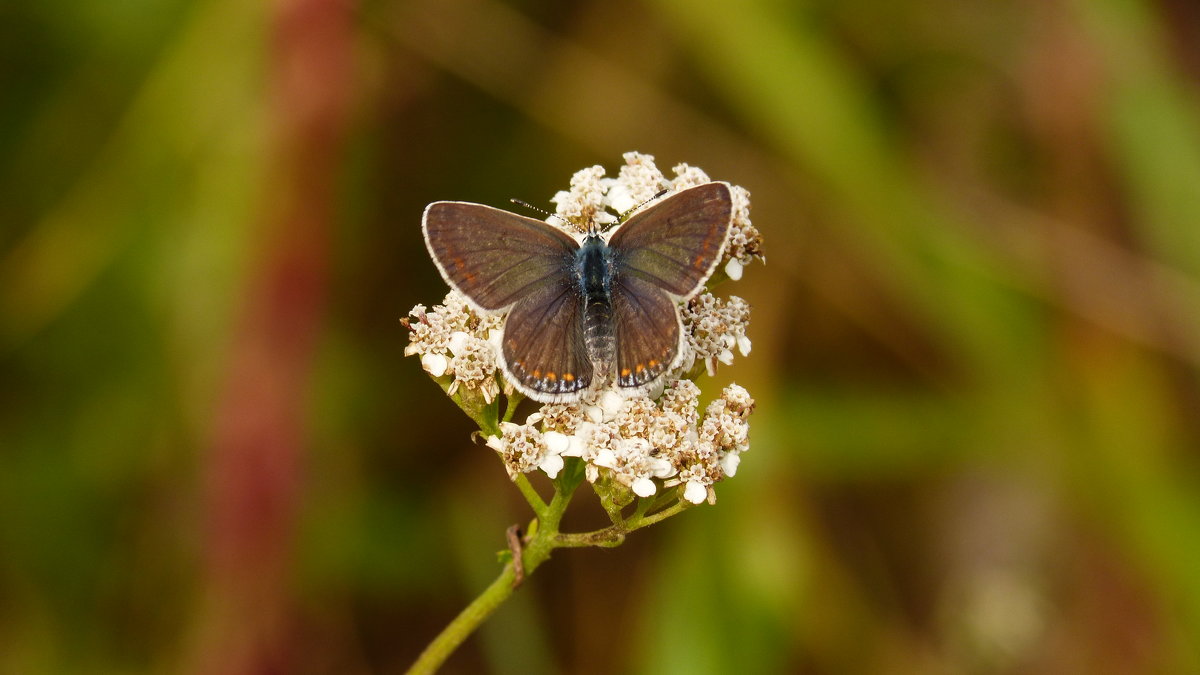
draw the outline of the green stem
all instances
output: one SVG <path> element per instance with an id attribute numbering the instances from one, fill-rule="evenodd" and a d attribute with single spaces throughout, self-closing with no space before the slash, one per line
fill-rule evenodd
<path id="1" fill-rule="evenodd" d="M 524 475 L 518 476 L 515 482 L 538 515 L 530 527 L 529 538 L 520 554 L 524 575 L 529 576 L 548 559 L 555 548 L 592 546 L 613 547 L 620 545 L 628 532 L 659 522 L 686 509 L 690 504 L 680 500 L 666 508 L 644 516 L 645 511 L 658 506 L 658 501 L 643 500 L 631 518 L 604 529 L 586 533 L 563 534 L 559 532 L 560 522 L 575 490 L 584 476 L 583 463 L 572 457 L 554 483 L 556 492 L 548 504 L 538 495 Z M 511 561 L 504 568 L 498 577 L 474 600 L 428 645 L 408 671 L 408 675 L 426 675 L 435 672 L 466 639 L 513 594 L 519 583 Z"/>
<path id="2" fill-rule="evenodd" d="M 469 635 L 514 593 L 516 578 L 511 561 L 496 579 L 449 624 L 425 649 L 408 671 L 408 675 L 423 675 L 434 673 Z M 557 547 L 558 526 L 574 491 L 574 485 L 568 485 L 567 489 L 557 490 L 549 505 L 543 505 L 537 527 L 533 528 L 532 539 L 526 543 L 521 558 L 525 575 L 530 575 L 549 558 L 553 549 Z"/>
<path id="3" fill-rule="evenodd" d="M 456 617 L 426 648 L 407 672 L 410 675 L 421 675 L 435 672 L 462 642 L 513 593 L 514 572 L 511 562 L 503 570 L 497 579 Z"/>
<path id="4" fill-rule="evenodd" d="M 629 522 L 627 529 L 631 531 L 660 522 L 685 510 L 692 505 L 688 502 L 681 500 L 671 506 L 651 514 Z"/>
<path id="5" fill-rule="evenodd" d="M 506 406 L 504 415 L 501 421 L 510 422 L 515 413 L 520 402 L 524 399 L 523 395 L 517 392 L 514 392 L 510 395 L 506 396 Z"/>
<path id="6" fill-rule="evenodd" d="M 514 481 L 519 490 L 534 511 L 538 518 L 544 518 L 548 507 L 531 484 L 525 474 L 518 474 Z"/>
<path id="7" fill-rule="evenodd" d="M 556 538 L 556 546 L 573 548 L 594 546 L 603 547 L 615 547 L 623 543 L 625 535 L 635 530 L 655 524 L 675 515 L 689 508 L 691 504 L 681 500 L 671 506 L 646 516 L 640 516 L 636 514 L 622 523 L 591 532 L 582 533 L 558 534 Z"/>
<path id="8" fill-rule="evenodd" d="M 568 548 L 576 548 L 596 546 L 606 548 L 613 548 L 623 543 L 626 531 L 623 527 L 615 525 L 603 529 L 585 533 L 559 534 L 555 542 L 557 547 Z"/>

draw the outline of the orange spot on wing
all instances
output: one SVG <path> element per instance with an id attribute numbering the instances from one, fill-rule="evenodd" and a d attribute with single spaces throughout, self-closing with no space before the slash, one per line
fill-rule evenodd
<path id="1" fill-rule="evenodd" d="M 467 282 L 474 282 L 477 275 L 465 271 L 465 267 L 466 267 L 464 259 L 460 257 L 451 258 L 451 263 L 455 270 L 463 274 Z"/>
<path id="2" fill-rule="evenodd" d="M 557 375 L 553 372 L 547 372 L 545 376 L 547 380 L 554 381 L 557 379 Z"/>
<path id="3" fill-rule="evenodd" d="M 705 269 L 707 265 L 705 260 L 708 252 L 711 247 L 711 242 L 706 239 L 703 243 L 701 251 L 696 257 L 693 263 L 694 267 L 701 270 Z"/>
<path id="4" fill-rule="evenodd" d="M 621 376 L 623 377 L 627 377 L 631 374 L 631 370 L 627 368 L 623 368 L 621 371 Z"/>
<path id="5" fill-rule="evenodd" d="M 659 363 L 659 361 L 653 359 L 649 361 L 649 367 L 652 368 L 656 367 Z"/>
<path id="6" fill-rule="evenodd" d="M 635 366 L 635 371 L 639 374 L 645 370 L 645 365 L 640 363 Z"/>
<path id="7" fill-rule="evenodd" d="M 563 380 L 567 381 L 569 382 L 574 381 L 575 377 L 572 373 L 564 373 L 562 376 Z"/>
<path id="8" fill-rule="evenodd" d="M 541 377 L 541 373 L 540 369 L 535 369 L 532 373 L 533 378 L 537 378 Z"/>

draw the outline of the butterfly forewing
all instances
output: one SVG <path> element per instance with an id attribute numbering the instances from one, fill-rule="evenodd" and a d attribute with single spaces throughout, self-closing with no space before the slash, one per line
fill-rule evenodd
<path id="1" fill-rule="evenodd" d="M 584 341 L 582 318 L 581 295 L 565 276 L 560 282 L 535 287 L 513 307 L 505 323 L 502 352 L 506 368 L 514 384 L 526 395 L 543 402 L 566 400 L 592 385 L 593 367 L 588 357 Z"/>
<path id="2" fill-rule="evenodd" d="M 614 280 L 612 291 L 613 314 L 622 318 L 615 322 L 616 350 L 616 377 L 618 385 L 624 388 L 635 388 L 647 385 L 674 365 L 680 349 L 681 330 L 678 311 L 674 301 L 656 286 L 636 276 L 623 276 Z"/>
<path id="3" fill-rule="evenodd" d="M 460 202 L 436 202 L 426 208 L 423 224 L 427 247 L 446 280 L 484 310 L 501 310 L 537 291 L 542 286 L 555 283 L 568 274 L 578 244 L 569 236 L 543 222 L 483 205 Z"/>
<path id="4" fill-rule="evenodd" d="M 622 274 L 639 277 L 680 298 L 689 298 L 697 292 L 712 273 L 722 253 L 730 228 L 733 212 L 731 188 L 727 183 L 708 183 L 675 193 L 633 215 L 611 237 L 608 244 L 614 251 L 615 259 Z"/>

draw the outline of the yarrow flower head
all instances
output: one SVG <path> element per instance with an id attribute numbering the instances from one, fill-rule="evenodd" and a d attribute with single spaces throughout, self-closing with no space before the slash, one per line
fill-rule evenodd
<path id="1" fill-rule="evenodd" d="M 405 348 L 405 355 L 419 355 L 424 369 L 436 379 L 442 380 L 449 395 L 454 396 L 462 386 L 475 392 L 487 403 L 491 403 L 500 392 L 496 375 L 498 341 L 503 317 L 481 315 L 474 312 L 461 294 L 452 290 L 440 304 L 429 310 L 423 305 L 416 305 L 402 322 L 410 329 L 409 345 Z"/>
<path id="2" fill-rule="evenodd" d="M 720 279 L 738 280 L 753 259 L 763 260 L 761 235 L 749 219 L 749 192 L 739 186 L 711 190 L 711 202 L 676 202 L 679 208 L 709 209 L 694 217 L 706 219 L 704 247 L 680 257 L 678 274 L 694 276 L 663 280 L 661 288 L 697 288 L 691 293 L 630 292 L 598 319 L 579 308 L 592 292 L 583 280 L 558 300 L 543 300 L 534 334 L 526 324 L 506 329 L 508 314 L 521 306 L 517 290 L 535 288 L 538 269 L 506 266 L 486 285 L 476 280 L 495 266 L 486 255 L 489 232 L 458 233 L 466 226 L 453 219 L 452 205 L 430 225 L 432 205 L 426 214 L 426 238 L 439 269 L 454 289 L 433 309 L 418 304 L 403 321 L 410 331 L 406 355 L 419 355 L 423 367 L 465 411 L 472 416 L 513 480 L 537 469 L 554 479 L 573 466 L 591 483 L 614 518 L 632 500 L 671 496 L 690 504 L 715 501 L 714 485 L 736 473 L 742 453 L 749 449 L 748 417 L 755 405 L 746 389 L 731 384 L 702 407 L 703 393 L 697 379 L 750 354 L 749 324 L 750 306 L 738 296 L 718 297 L 706 289 Z M 701 169 L 680 163 L 669 177 L 656 167 L 653 156 L 631 152 L 614 178 L 598 165 L 576 172 L 568 189 L 554 195 L 555 212 L 537 241 L 558 241 L 563 232 L 582 252 L 590 239 L 608 242 L 630 217 L 671 194 L 713 183 Z M 523 393 L 543 403 L 520 424 L 510 421 Z M 519 349 L 529 340 L 539 340 L 538 363 Z M 673 308 L 654 305 L 658 298 L 673 303 L 679 330 L 673 330 L 668 317 Z M 635 339 L 638 330 L 656 330 L 679 337 L 675 343 L 656 334 Z M 563 354 L 586 347 L 587 361 L 573 361 Z M 604 321 L 626 321 L 610 333 L 603 332 Z M 503 418 L 497 403 L 502 390 L 508 400 Z M 525 275 L 520 283 L 508 282 L 504 274 Z M 631 302 L 649 303 L 637 310 L 625 308 Z M 624 340 L 641 340 L 623 352 Z M 640 323 L 654 319 L 661 321 L 644 329 Z M 664 275 L 678 268 L 665 266 Z"/>

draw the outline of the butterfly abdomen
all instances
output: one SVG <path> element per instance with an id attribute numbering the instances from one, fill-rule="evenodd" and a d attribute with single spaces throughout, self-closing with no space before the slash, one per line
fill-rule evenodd
<path id="1" fill-rule="evenodd" d="M 611 262 L 608 248 L 599 237 L 593 235 L 586 238 L 577 255 L 576 269 L 584 304 L 583 320 L 585 346 L 596 373 L 598 381 L 607 382 L 615 356 L 615 338 L 611 300 Z"/>

